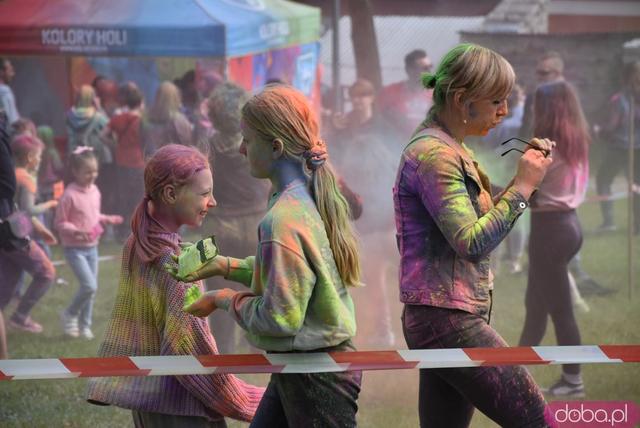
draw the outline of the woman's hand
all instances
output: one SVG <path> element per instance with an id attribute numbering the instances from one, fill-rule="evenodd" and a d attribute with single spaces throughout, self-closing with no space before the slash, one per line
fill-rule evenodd
<path id="1" fill-rule="evenodd" d="M 532 149 L 542 151 L 545 155 L 546 158 L 551 155 L 553 149 L 555 148 L 556 144 L 555 142 L 547 138 L 532 138 L 529 143 L 526 147 L 525 151 Z"/>
<path id="2" fill-rule="evenodd" d="M 119 225 L 123 223 L 124 220 L 122 216 L 118 215 L 110 215 L 107 220 L 109 224 L 115 225 Z"/>
<path id="3" fill-rule="evenodd" d="M 90 241 L 90 233 L 78 230 L 77 230 L 72 232 L 72 235 L 74 239 L 78 241 L 82 241 L 86 242 Z"/>
<path id="4" fill-rule="evenodd" d="M 54 234 L 46 228 L 38 232 L 41 238 L 42 238 L 44 243 L 50 246 L 56 245 L 59 243 L 58 242 Z"/>
<path id="5" fill-rule="evenodd" d="M 58 201 L 54 199 L 42 203 L 47 210 L 55 208 L 58 206 Z"/>
<path id="6" fill-rule="evenodd" d="M 196 301 L 183 309 L 186 312 L 199 317 L 206 317 L 218 308 L 224 308 L 228 307 L 230 301 L 236 293 L 233 289 L 225 288 L 220 290 L 214 290 L 206 292 Z"/>
<path id="7" fill-rule="evenodd" d="M 208 261 L 197 270 L 182 277 L 178 275 L 178 266 L 172 266 L 168 264 L 165 265 L 165 269 L 171 276 L 180 281 L 185 282 L 193 282 L 215 276 L 225 276 L 228 272 L 228 268 L 229 262 L 226 256 L 218 255 Z M 173 261 L 177 264 L 178 262 L 178 255 L 171 255 Z"/>
<path id="8" fill-rule="evenodd" d="M 37 235 L 41 237 L 46 245 L 57 245 L 58 242 L 54 234 L 41 222 L 35 217 L 32 217 L 32 222 L 33 228 Z"/>
<path id="9" fill-rule="evenodd" d="M 552 161 L 552 157 L 546 155 L 542 149 L 537 149 L 533 150 L 526 150 L 519 161 L 516 174 L 514 178 L 514 187 L 528 200 L 531 195 L 537 188 L 541 182 L 548 168 Z"/>

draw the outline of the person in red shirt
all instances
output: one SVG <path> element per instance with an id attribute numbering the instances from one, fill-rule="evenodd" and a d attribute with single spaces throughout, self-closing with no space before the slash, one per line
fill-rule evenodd
<path id="1" fill-rule="evenodd" d="M 130 233 L 129 224 L 131 215 L 137 203 L 143 195 L 144 156 L 140 131 L 141 126 L 140 122 L 143 108 L 143 95 L 135 83 L 126 81 L 119 89 L 119 98 L 123 111 L 111 118 L 105 130 L 104 137 L 113 148 L 115 153 L 117 197 L 116 205 L 117 213 L 126 218 L 117 232 L 118 237 L 124 239 Z"/>
<path id="2" fill-rule="evenodd" d="M 410 137 L 424 118 L 432 104 L 432 90 L 425 90 L 422 85 L 421 78 L 422 73 L 431 71 L 433 65 L 426 52 L 420 49 L 416 49 L 407 54 L 404 59 L 407 79 L 387 86 L 383 88 L 379 97 L 381 111 L 390 124 L 394 124 L 402 142 Z"/>

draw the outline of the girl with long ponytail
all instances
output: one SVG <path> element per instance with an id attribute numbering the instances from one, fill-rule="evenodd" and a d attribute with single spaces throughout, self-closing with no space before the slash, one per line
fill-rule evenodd
<path id="1" fill-rule="evenodd" d="M 208 292 L 185 310 L 195 315 L 206 316 L 217 308 L 226 310 L 247 333 L 247 337 L 252 344 L 269 352 L 309 352 L 354 350 L 351 340 L 356 331 L 354 307 L 347 288 L 360 285 L 360 268 L 356 240 L 350 225 L 348 204 L 338 189 L 337 181 L 328 162 L 327 147 L 318 132 L 318 125 L 307 101 L 301 93 L 289 86 L 269 86 L 249 100 L 242 110 L 242 128 L 243 140 L 240 151 L 247 156 L 251 174 L 255 177 L 270 180 L 273 191 L 268 204 L 269 209 L 258 228 L 259 243 L 256 256 L 240 259 L 218 256 L 197 271 L 186 276 L 185 281 L 217 275 L 245 284 L 250 290 L 241 292 L 225 289 Z M 361 374 L 358 370 L 338 373 L 273 374 L 252 424 L 257 427 L 284 426 L 355 426 Z M 169 269 L 176 276 L 176 269 Z"/>

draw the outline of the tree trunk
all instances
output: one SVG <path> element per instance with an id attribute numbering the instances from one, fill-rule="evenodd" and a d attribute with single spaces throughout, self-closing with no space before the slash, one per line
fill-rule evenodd
<path id="1" fill-rule="evenodd" d="M 373 14 L 370 0 L 348 0 L 348 7 L 351 20 L 351 34 L 354 50 L 356 69 L 356 73 L 359 78 L 364 78 L 372 82 L 377 91 L 382 87 L 381 71 L 378 46 L 373 19 Z"/>

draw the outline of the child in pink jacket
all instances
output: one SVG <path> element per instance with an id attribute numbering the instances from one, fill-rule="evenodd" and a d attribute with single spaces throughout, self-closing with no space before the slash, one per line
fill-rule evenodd
<path id="1" fill-rule="evenodd" d="M 66 259 L 79 281 L 79 288 L 70 305 L 61 315 L 64 333 L 72 337 L 81 337 L 89 340 L 94 338 L 91 328 L 92 309 L 97 287 L 98 263 L 98 242 L 103 231 L 102 224 L 121 224 L 123 220 L 120 215 L 103 215 L 100 210 L 101 194 L 95 183 L 98 173 L 98 164 L 92 148 L 80 146 L 71 154 L 70 163 L 74 181 L 69 184 L 59 202 L 55 218 L 55 226 L 59 233 Z"/>

